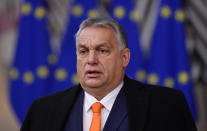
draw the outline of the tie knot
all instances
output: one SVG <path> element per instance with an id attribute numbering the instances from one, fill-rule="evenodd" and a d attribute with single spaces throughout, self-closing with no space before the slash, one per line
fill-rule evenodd
<path id="1" fill-rule="evenodd" d="M 92 109 L 93 113 L 100 113 L 101 109 L 103 106 L 101 103 L 97 102 L 92 105 Z"/>

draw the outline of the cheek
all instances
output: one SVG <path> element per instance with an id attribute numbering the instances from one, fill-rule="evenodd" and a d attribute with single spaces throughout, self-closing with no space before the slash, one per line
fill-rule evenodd
<path id="1" fill-rule="evenodd" d="M 82 67 L 85 62 L 85 60 L 80 58 L 77 58 L 77 66 L 81 67 L 81 65 Z"/>
<path id="2" fill-rule="evenodd" d="M 77 60 L 77 72 L 80 73 L 82 72 L 83 68 L 83 62 L 81 60 Z"/>
<path id="3" fill-rule="evenodd" d="M 116 68 L 120 68 L 119 67 L 121 63 L 120 62 L 120 60 L 117 60 L 120 58 L 115 57 L 117 58 L 103 59 L 102 58 L 102 63 L 105 70 L 107 70 L 107 73 L 112 75 L 117 71 L 115 70 L 120 70 Z"/>
<path id="4" fill-rule="evenodd" d="M 77 60 L 77 70 L 79 70 L 80 66 L 80 62 L 81 61 Z"/>
<path id="5" fill-rule="evenodd" d="M 114 75 L 118 73 L 119 74 L 122 70 L 123 65 L 122 60 L 118 57 L 117 56 L 115 60 L 113 60 L 113 64 L 111 64 L 112 68 L 111 66 L 112 69 L 111 69 Z"/>

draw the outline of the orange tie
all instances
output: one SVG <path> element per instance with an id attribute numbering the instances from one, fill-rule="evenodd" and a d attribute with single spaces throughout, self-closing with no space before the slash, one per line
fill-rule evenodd
<path id="1" fill-rule="evenodd" d="M 103 106 L 101 103 L 95 102 L 97 103 L 95 103 L 92 105 L 93 117 L 90 128 L 90 131 L 101 131 L 101 113 L 100 115 L 101 109 Z"/>

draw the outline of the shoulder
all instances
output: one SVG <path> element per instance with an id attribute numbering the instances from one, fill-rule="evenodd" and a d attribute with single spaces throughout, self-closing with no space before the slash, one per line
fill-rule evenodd
<path id="1" fill-rule="evenodd" d="M 175 89 L 167 87 L 157 85 L 143 84 L 143 88 L 153 96 L 158 98 L 161 97 L 171 98 L 171 97 L 175 98 L 173 97 L 179 97 L 179 98 L 185 95 L 182 93 L 182 91 Z"/>
<path id="2" fill-rule="evenodd" d="M 184 94 L 179 90 L 174 89 L 155 85 L 145 84 L 129 78 L 125 78 L 125 84 L 126 96 L 128 100 L 129 110 L 130 108 L 132 113 L 136 112 L 132 109 L 135 107 L 138 111 L 141 110 L 143 114 L 143 112 L 147 112 L 149 129 L 150 128 L 154 129 L 162 127 L 166 127 L 166 130 L 170 129 L 175 130 L 196 131 L 196 127 L 186 100 Z M 162 125 L 165 123 L 165 126 Z"/>
<path id="3" fill-rule="evenodd" d="M 75 86 L 68 89 L 55 93 L 39 98 L 34 101 L 31 105 L 27 113 L 27 117 L 31 115 L 35 116 L 36 115 L 44 116 L 50 112 L 51 112 L 55 109 L 63 108 L 65 104 L 67 104 L 72 105 L 78 96 L 82 89 L 80 86 Z"/>
<path id="4" fill-rule="evenodd" d="M 126 79 L 125 77 L 125 87 L 127 87 L 127 89 L 130 93 L 134 94 L 138 94 L 140 95 L 144 94 L 145 95 L 149 95 L 152 99 L 159 100 L 159 99 L 163 101 L 165 100 L 169 100 L 171 99 L 175 100 L 175 98 L 180 99 L 185 99 L 183 93 L 179 90 L 167 87 L 156 85 L 154 85 L 142 83 L 138 81 L 131 79 L 127 77 Z"/>
<path id="5" fill-rule="evenodd" d="M 185 109 L 190 110 L 187 108 L 189 108 L 185 97 L 182 91 L 171 88 L 155 85 L 146 84 L 127 78 L 126 89 L 125 89 L 127 93 L 127 97 L 129 101 L 134 101 L 134 99 L 139 101 L 145 99 L 148 103 L 153 110 L 160 111 L 164 112 L 164 110 L 175 112 L 173 111 L 178 110 L 180 111 Z"/>
<path id="6" fill-rule="evenodd" d="M 43 106 L 54 105 L 55 103 L 59 103 L 59 102 L 72 99 L 76 98 L 76 97 L 79 93 L 81 91 L 81 87 L 78 85 L 65 90 L 51 94 L 45 96 L 37 99 L 32 103 L 32 106 L 39 105 L 39 106 Z"/>
<path id="7" fill-rule="evenodd" d="M 47 130 L 47 126 L 49 118 L 50 119 L 54 119 L 54 115 L 56 114 L 56 116 L 62 113 L 62 112 L 66 112 L 67 113 L 71 108 L 74 102 L 80 93 L 82 89 L 80 86 L 75 86 L 66 90 L 49 95 L 37 99 L 33 102 L 28 111 L 22 126 L 21 129 L 21 131 L 26 131 L 31 129 L 33 130 L 38 129 Z"/>

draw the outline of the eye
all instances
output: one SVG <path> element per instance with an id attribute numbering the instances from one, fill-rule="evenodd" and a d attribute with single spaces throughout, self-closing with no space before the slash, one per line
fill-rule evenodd
<path id="1" fill-rule="evenodd" d="M 97 51 L 100 51 L 98 52 L 102 54 L 106 54 L 110 51 L 109 50 L 105 48 L 101 48 Z"/>
<path id="2" fill-rule="evenodd" d="M 83 54 L 87 51 L 84 50 L 81 50 L 80 53 Z"/>
<path id="3" fill-rule="evenodd" d="M 83 55 L 87 53 L 87 50 L 83 49 L 81 49 L 80 51 L 79 49 L 79 54 L 82 54 Z"/>
<path id="4" fill-rule="evenodd" d="M 101 54 L 102 53 L 105 53 L 107 51 L 104 49 L 100 49 Z"/>

